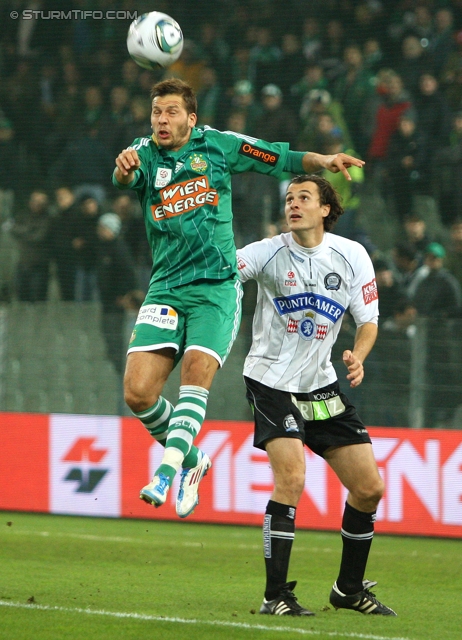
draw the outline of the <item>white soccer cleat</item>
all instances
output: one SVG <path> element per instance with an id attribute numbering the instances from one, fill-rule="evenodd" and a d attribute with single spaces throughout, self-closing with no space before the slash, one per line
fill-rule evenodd
<path id="1" fill-rule="evenodd" d="M 140 499 L 156 507 L 158 507 L 165 503 L 169 487 L 169 478 L 162 473 L 158 474 L 160 475 L 154 477 L 151 483 L 142 488 L 140 492 Z"/>
<path id="2" fill-rule="evenodd" d="M 198 491 L 200 482 L 212 466 L 212 462 L 207 454 L 202 452 L 202 458 L 198 465 L 192 468 L 186 468 L 182 470 L 180 485 L 176 503 L 176 509 L 177 515 L 181 518 L 185 518 L 191 514 L 199 501 Z"/>

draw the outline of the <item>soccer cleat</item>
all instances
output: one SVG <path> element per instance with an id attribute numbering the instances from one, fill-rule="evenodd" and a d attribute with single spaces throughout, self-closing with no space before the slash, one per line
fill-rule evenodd
<path id="1" fill-rule="evenodd" d="M 156 507 L 158 507 L 165 503 L 169 487 L 169 478 L 162 473 L 157 476 L 154 476 L 153 480 L 147 485 L 140 490 L 140 499 Z"/>
<path id="2" fill-rule="evenodd" d="M 344 608 L 354 610 L 364 614 L 370 614 L 396 616 L 398 615 L 390 608 L 382 604 L 368 588 L 363 588 L 363 590 L 355 594 L 350 595 L 346 595 L 339 591 L 336 583 L 334 583 L 330 596 L 330 603 L 336 609 Z"/>
<path id="3" fill-rule="evenodd" d="M 176 502 L 176 509 L 177 515 L 181 518 L 185 518 L 191 514 L 199 501 L 198 491 L 200 482 L 211 467 L 212 463 L 209 457 L 206 453 L 202 452 L 202 458 L 197 466 L 190 468 L 184 468 L 182 471 L 180 485 Z"/>
<path id="4" fill-rule="evenodd" d="M 269 601 L 264 598 L 259 614 L 279 615 L 302 616 L 314 616 L 315 614 L 307 609 L 298 604 L 297 599 L 292 590 L 296 587 L 296 580 L 283 585 L 279 597 Z"/>
<path id="5" fill-rule="evenodd" d="M 362 582 L 364 590 L 365 589 L 370 589 L 377 585 L 377 581 L 372 581 L 365 579 Z"/>

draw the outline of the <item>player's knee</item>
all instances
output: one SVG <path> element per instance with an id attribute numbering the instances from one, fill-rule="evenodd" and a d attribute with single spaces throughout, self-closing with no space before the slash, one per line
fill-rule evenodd
<path id="1" fill-rule="evenodd" d="M 300 499 L 304 489 L 305 483 L 305 469 L 295 467 L 282 473 L 275 474 L 275 490 L 278 495 L 282 495 L 287 503 L 295 506 Z"/>
<path id="2" fill-rule="evenodd" d="M 355 497 L 357 502 L 362 505 L 364 511 L 372 511 L 376 509 L 385 491 L 385 485 L 383 479 L 378 475 L 375 479 L 370 479 L 366 482 L 357 484 L 351 492 Z"/>
<path id="3" fill-rule="evenodd" d="M 137 382 L 130 378 L 126 377 L 124 381 L 124 400 L 133 413 L 138 413 L 147 409 L 153 405 L 158 399 L 152 389 L 149 388 L 146 381 Z"/>

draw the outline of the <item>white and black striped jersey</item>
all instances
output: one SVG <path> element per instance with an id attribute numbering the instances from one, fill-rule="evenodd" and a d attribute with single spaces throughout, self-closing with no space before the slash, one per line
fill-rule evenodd
<path id="1" fill-rule="evenodd" d="M 253 243 L 237 251 L 238 265 L 241 281 L 255 279 L 258 284 L 258 297 L 253 323 L 253 336 L 252 345 L 244 366 L 244 375 L 273 388 L 291 392 L 311 392 L 334 382 L 338 378 L 330 359 L 332 348 L 338 335 L 345 312 L 348 308 L 358 327 L 367 322 L 378 323 L 378 295 L 372 262 L 363 246 L 358 243 L 330 233 L 325 233 L 321 244 L 309 250 L 296 243 L 289 232 L 272 238 Z"/>

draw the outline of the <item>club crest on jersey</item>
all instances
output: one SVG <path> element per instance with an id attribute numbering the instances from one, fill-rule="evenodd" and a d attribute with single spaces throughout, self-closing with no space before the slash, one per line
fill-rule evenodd
<path id="1" fill-rule="evenodd" d="M 324 284 L 326 289 L 329 290 L 333 290 L 338 291 L 340 287 L 341 283 L 341 279 L 340 275 L 334 272 L 331 272 L 326 275 L 324 279 Z"/>
<path id="2" fill-rule="evenodd" d="M 362 287 L 363 299 L 365 305 L 369 304 L 374 301 L 378 299 L 378 292 L 375 277 L 373 280 Z"/>
<path id="3" fill-rule="evenodd" d="M 307 341 L 311 341 L 315 338 L 317 331 L 317 326 L 313 318 L 313 314 L 309 312 L 304 319 L 301 320 L 298 325 L 298 333 L 301 338 Z"/>
<path id="4" fill-rule="evenodd" d="M 208 165 L 202 154 L 195 154 L 191 156 L 190 157 L 190 165 L 192 170 L 201 173 L 205 172 L 208 166 Z"/>
<path id="5" fill-rule="evenodd" d="M 159 167 L 157 170 L 155 182 L 155 188 L 162 188 L 166 186 L 170 182 L 172 175 L 172 170 L 167 168 Z"/>

